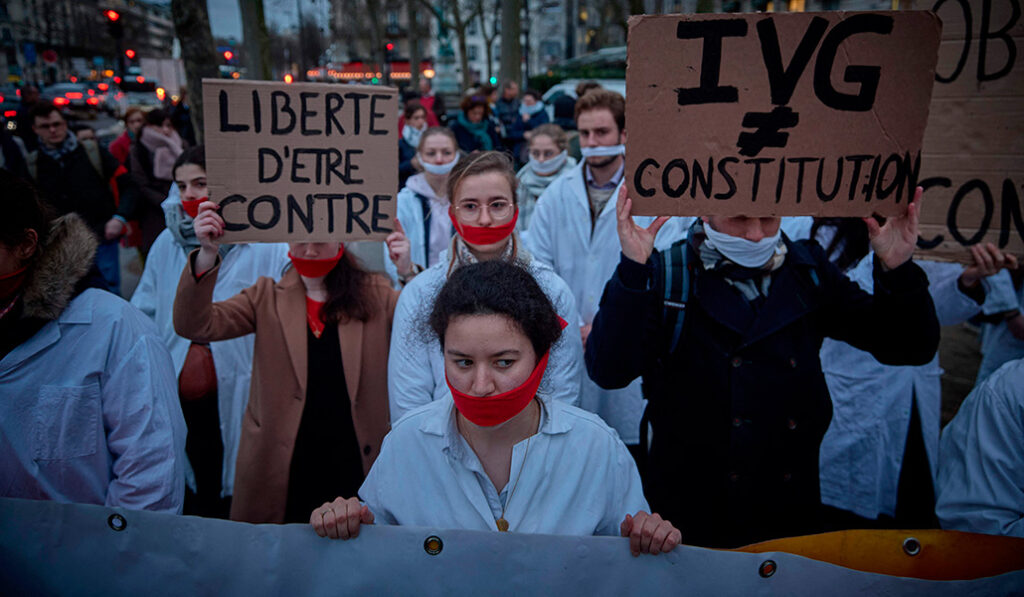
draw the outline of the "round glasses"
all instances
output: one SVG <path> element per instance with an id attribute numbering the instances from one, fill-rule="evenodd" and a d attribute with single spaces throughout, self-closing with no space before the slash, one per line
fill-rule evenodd
<path id="1" fill-rule="evenodd" d="M 486 204 L 481 203 L 477 201 L 467 201 L 457 204 L 455 208 L 459 215 L 460 219 L 468 223 L 475 223 L 480 219 L 482 212 L 486 209 L 491 219 L 496 220 L 503 220 L 511 216 L 514 210 L 514 206 L 511 201 L 503 199 L 498 199 Z"/>

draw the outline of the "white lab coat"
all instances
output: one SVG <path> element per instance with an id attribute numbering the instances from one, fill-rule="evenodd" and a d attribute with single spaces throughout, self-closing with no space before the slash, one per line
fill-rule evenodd
<path id="1" fill-rule="evenodd" d="M 825 338 L 820 352 L 821 364 L 833 402 L 833 417 L 820 448 L 820 481 L 822 502 L 874 520 L 881 514 L 895 516 L 899 477 L 908 433 L 912 400 L 915 396 L 925 446 L 933 479 L 937 470 L 941 404 L 940 369 L 937 356 L 924 366 L 891 366 L 881 364 L 869 354 L 840 341 Z M 929 288 L 941 326 L 963 322 L 980 311 L 980 305 L 959 291 L 957 281 L 964 268 L 960 264 L 916 261 L 929 277 Z M 873 252 L 869 254 L 846 273 L 848 277 L 869 293 L 873 292 Z"/>
<path id="2" fill-rule="evenodd" d="M 396 422 L 410 410 L 450 395 L 445 379 L 444 360 L 439 341 L 430 330 L 428 319 L 435 299 L 447 279 L 448 253 L 443 252 L 439 263 L 417 275 L 401 292 L 395 309 L 388 364 L 388 381 L 391 421 Z M 570 324 L 551 348 L 547 369 L 541 383 L 540 391 L 556 400 L 575 405 L 579 401 L 580 383 L 584 376 L 582 346 L 578 331 Z M 534 259 L 521 254 L 521 258 L 528 260 L 526 268 L 552 303 L 558 315 L 569 322 L 577 321 L 579 317 L 573 297 L 565 282 L 548 267 Z"/>
<path id="3" fill-rule="evenodd" d="M 958 413 L 942 433 L 938 479 L 936 513 L 943 529 L 1012 536 L 1024 538 L 1024 359 L 1018 359 L 1005 364 L 977 386 L 961 405 Z"/>
<path id="4" fill-rule="evenodd" d="M 410 243 L 410 256 L 413 263 L 426 267 L 431 266 L 441 260 L 440 256 L 434 256 L 429 260 L 427 249 L 424 244 L 426 232 L 422 204 L 413 189 L 419 187 L 421 194 L 428 195 L 427 191 L 429 187 L 424 180 L 413 180 L 418 177 L 422 178 L 422 173 L 409 178 L 406 185 L 397 195 L 396 217 L 400 222 Z M 398 279 L 397 268 L 390 260 L 388 248 L 386 242 L 383 246 L 383 259 L 386 274 L 390 277 L 393 283 L 398 288 Z M 446 228 L 449 232 L 448 238 L 452 237 L 450 220 L 444 220 L 447 224 Z"/>
<path id="5" fill-rule="evenodd" d="M 1024 341 L 1013 336 L 1005 322 L 983 323 L 981 333 L 981 350 L 983 357 L 977 376 L 976 383 L 980 383 L 1004 363 L 1024 357 Z M 997 274 L 986 279 L 987 298 L 982 311 L 987 315 L 1018 309 L 1024 311 L 1024 287 L 1015 289 L 1008 271 L 1002 270 Z"/>
<path id="6" fill-rule="evenodd" d="M 187 262 L 186 252 L 167 229 L 161 232 L 150 251 L 142 277 L 130 302 L 153 320 L 172 357 L 176 380 L 181 371 L 191 342 L 175 333 L 173 322 L 173 307 L 179 280 Z M 222 496 L 232 495 L 237 453 L 243 415 L 249 398 L 254 338 L 252 334 L 210 344 L 217 376 L 218 392 L 218 409 L 224 453 L 222 471 Z M 251 286 L 261 277 L 279 278 L 289 262 L 287 243 L 238 244 L 223 258 L 213 296 L 213 301 L 224 301 Z"/>
<path id="7" fill-rule="evenodd" d="M 184 499 L 186 429 L 178 400 L 177 385 L 170 356 L 151 321 L 122 299 L 105 291 L 88 289 L 72 300 L 56 320 L 50 321 L 0 361 L 0 496 L 82 503 L 180 513 Z"/>
<path id="8" fill-rule="evenodd" d="M 561 402 L 544 400 L 538 433 L 513 447 L 509 482 L 504 488 L 495 488 L 474 452 L 456 428 L 454 405 L 449 393 L 448 397 L 416 410 L 397 423 L 384 440 L 381 452 L 358 493 L 380 523 L 452 529 L 494 531 L 504 503 L 510 532 L 570 535 L 619 535 L 619 526 L 626 515 L 648 510 L 634 460 L 614 432 L 595 415 Z"/>
<path id="9" fill-rule="evenodd" d="M 620 261 L 621 251 L 617 230 L 616 207 L 618 187 L 608 201 L 592 229 L 590 205 L 585 187 L 584 162 L 552 182 L 540 197 L 534 209 L 527 246 L 537 259 L 551 266 L 572 290 L 581 316 L 576 327 L 592 324 L 605 286 Z M 644 407 L 639 378 L 623 389 L 604 390 L 587 377 L 583 380 L 580 407 L 600 415 L 616 431 L 627 445 L 639 442 L 639 426 Z M 694 218 L 673 218 L 662 227 L 656 239 L 656 249 L 662 250 L 684 237 Z M 655 218 L 636 216 L 633 220 L 639 225 L 647 227 Z"/>

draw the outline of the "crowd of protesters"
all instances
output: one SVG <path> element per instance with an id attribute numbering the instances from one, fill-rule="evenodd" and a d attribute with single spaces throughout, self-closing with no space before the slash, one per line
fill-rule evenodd
<path id="1" fill-rule="evenodd" d="M 570 108 L 561 99 L 552 122 L 539 93 L 511 82 L 469 91 L 451 118 L 425 78 L 399 117 L 397 220 L 383 247 L 384 271 L 369 271 L 342 242 L 220 243 L 225 225 L 207 191 L 205 152 L 177 125 L 182 113 L 128 111 L 125 132 L 107 148 L 72 128 L 57 107 L 37 100 L 26 115 L 33 135 L 17 144 L 4 136 L 0 191 L 6 216 L 0 223 L 0 484 L 3 496 L 100 504 L 264 523 L 309 523 L 320 536 L 349 539 L 371 523 L 517 532 L 628 537 L 632 554 L 667 552 L 680 543 L 728 548 L 768 539 L 850 528 L 942 528 L 1024 536 L 1024 281 L 1016 257 L 986 243 L 970 247 L 970 266 L 914 259 L 922 197 L 920 189 L 905 215 L 892 218 L 638 217 L 625 187 L 625 97 L 585 83 Z M 940 436 L 939 327 L 969 320 L 982 324 L 983 363 L 976 389 Z M 118 242 L 129 233 L 138 238 L 146 258 L 142 279 L 128 302 L 119 298 Z"/>

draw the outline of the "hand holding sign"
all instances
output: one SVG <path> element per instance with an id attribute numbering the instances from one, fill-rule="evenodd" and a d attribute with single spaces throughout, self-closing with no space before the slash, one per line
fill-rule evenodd
<path id="1" fill-rule="evenodd" d="M 392 262 L 396 267 L 399 276 L 405 276 L 412 273 L 411 246 L 402 226 L 397 218 L 394 221 L 395 231 L 388 235 L 384 242 L 388 245 L 389 257 Z"/>
<path id="2" fill-rule="evenodd" d="M 970 251 L 972 255 L 973 263 L 963 271 L 960 277 L 961 284 L 967 288 L 973 288 L 984 278 L 995 274 L 1005 267 L 1006 269 L 1013 270 L 1018 267 L 1018 261 L 1014 255 L 1000 251 L 993 242 L 970 246 Z"/>
<path id="3" fill-rule="evenodd" d="M 199 205 L 199 212 L 193 222 L 193 227 L 200 244 L 200 249 L 195 261 L 195 271 L 198 277 L 216 265 L 216 261 L 218 254 L 219 244 L 218 239 L 224 234 L 224 221 L 218 213 L 218 205 L 211 201 L 205 201 Z"/>
<path id="4" fill-rule="evenodd" d="M 884 226 L 880 226 L 873 217 L 864 218 L 868 231 L 870 242 L 875 254 L 887 269 L 895 269 L 910 259 L 916 247 L 921 199 L 923 195 L 922 187 L 916 187 L 914 198 L 909 206 L 906 214 L 888 218 Z"/>
<path id="5" fill-rule="evenodd" d="M 660 228 L 670 219 L 667 215 L 656 218 L 646 229 L 637 225 L 631 217 L 632 201 L 628 196 L 627 188 L 624 184 L 620 189 L 616 207 L 617 219 L 617 228 L 623 255 L 633 261 L 641 264 L 646 263 L 653 251 L 655 239 Z"/>

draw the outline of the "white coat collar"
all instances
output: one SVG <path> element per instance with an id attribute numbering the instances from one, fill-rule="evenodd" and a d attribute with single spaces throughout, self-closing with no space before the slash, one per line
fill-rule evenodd
<path id="1" fill-rule="evenodd" d="M 454 403 L 449 391 L 441 401 L 444 406 L 438 406 L 436 411 L 424 417 L 418 428 L 421 432 L 444 438 L 445 450 L 455 455 L 462 449 L 463 442 L 457 428 Z M 542 397 L 540 401 L 541 407 L 541 417 L 538 434 L 555 435 L 569 432 L 572 428 L 570 418 L 565 416 L 560 404 L 550 402 Z"/>

